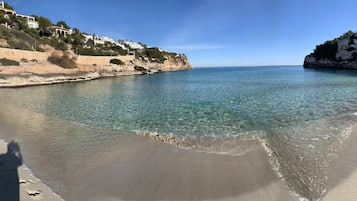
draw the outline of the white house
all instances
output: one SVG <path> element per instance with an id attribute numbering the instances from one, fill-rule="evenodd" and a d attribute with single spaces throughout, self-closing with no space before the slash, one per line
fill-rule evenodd
<path id="1" fill-rule="evenodd" d="M 72 34 L 73 30 L 72 29 L 68 29 L 66 28 L 62 25 L 60 26 L 52 26 L 52 27 L 54 30 L 54 35 L 57 36 L 64 36 Z"/>
<path id="2" fill-rule="evenodd" d="M 102 44 L 103 45 L 106 43 L 104 42 L 117 43 L 114 40 L 108 37 L 103 37 L 93 34 L 94 35 L 83 34 L 85 38 L 86 43 L 88 40 L 92 40 L 94 41 L 94 45 Z"/>
<path id="3" fill-rule="evenodd" d="M 39 28 L 39 24 L 35 19 L 33 16 L 24 15 L 20 14 L 16 14 L 16 11 L 14 10 L 12 10 L 5 8 L 5 3 L 4 1 L 0 1 L 0 11 L 2 11 L 6 13 L 7 14 L 15 15 L 19 17 L 21 17 L 27 20 L 27 24 L 29 28 L 33 28 L 35 29 Z"/>
<path id="4" fill-rule="evenodd" d="M 38 20 L 37 22 L 33 16 L 31 16 L 20 14 L 16 14 L 16 16 L 21 17 L 27 20 L 27 24 L 29 28 L 30 28 L 38 29 L 39 27 L 39 25 Z"/>

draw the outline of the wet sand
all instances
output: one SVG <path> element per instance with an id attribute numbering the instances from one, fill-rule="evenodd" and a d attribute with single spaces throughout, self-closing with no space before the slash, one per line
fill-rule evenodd
<path id="1" fill-rule="evenodd" d="M 267 154 L 258 141 L 248 140 L 238 146 L 248 150 L 244 155 L 235 156 L 198 152 L 194 150 L 187 150 L 130 133 L 118 133 L 93 129 L 63 121 L 37 113 L 2 105 L 0 112 L 0 136 L 8 142 L 14 139 L 20 145 L 24 159 L 24 163 L 30 167 L 35 176 L 39 178 L 55 192 L 68 201 L 95 200 L 111 201 L 120 200 L 142 201 L 165 200 L 270 200 L 278 201 L 299 200 L 288 192 L 286 184 L 280 179 L 272 168 Z M 357 147 L 357 127 L 354 126 L 352 134 L 337 158 L 332 161 L 328 170 L 328 192 L 322 200 L 357 200 L 357 194 L 354 189 L 357 184 Z M 27 196 L 33 199 L 26 190 L 35 185 L 30 181 L 36 181 L 36 185 L 44 185 L 29 174 L 24 169 L 19 168 L 19 182 L 24 181 L 20 186 L 21 196 Z M 50 192 L 42 194 L 55 197 L 51 190 L 46 191 L 40 188 L 42 192 Z M 89 141 L 87 146 L 77 146 L 81 141 Z M 2 146 L 1 154 L 6 152 L 6 144 Z"/>
<path id="2" fill-rule="evenodd" d="M 204 153 L 191 150 L 187 150 L 132 134 L 124 134 L 112 133 L 105 131 L 105 138 L 101 139 L 103 135 L 97 133 L 102 131 L 94 130 L 66 122 L 37 113 L 15 108 L 4 106 L 0 112 L 0 136 L 8 141 L 13 139 L 19 143 L 25 163 L 29 166 L 34 174 L 67 201 L 96 200 L 139 200 L 231 200 L 297 200 L 288 191 L 286 186 L 278 177 L 272 168 L 266 153 L 260 144 L 255 141 L 247 141 L 248 144 L 242 144 L 243 148 L 249 147 L 249 151 L 240 156 L 233 156 Z M 86 146 L 77 146 L 82 141 L 94 142 Z"/>
<path id="3" fill-rule="evenodd" d="M 231 156 L 205 153 L 201 153 L 191 150 L 185 150 L 157 142 L 149 141 L 124 161 L 115 161 L 111 164 L 100 168 L 100 172 L 90 172 L 84 177 L 82 189 L 74 193 L 70 196 L 70 200 L 135 200 L 139 201 L 170 200 L 286 200 L 297 200 L 290 195 L 284 183 L 280 180 L 272 169 L 268 160 L 267 155 L 259 143 L 250 143 L 254 148 L 247 153 L 241 156 Z"/>
<path id="4" fill-rule="evenodd" d="M 345 145 L 343 150 L 339 154 L 338 158 L 332 161 L 328 169 L 328 180 L 327 184 L 328 192 L 326 196 L 321 200 L 326 201 L 352 201 L 357 200 L 357 194 L 356 190 L 357 182 L 357 125 L 354 125 L 352 132 Z"/>

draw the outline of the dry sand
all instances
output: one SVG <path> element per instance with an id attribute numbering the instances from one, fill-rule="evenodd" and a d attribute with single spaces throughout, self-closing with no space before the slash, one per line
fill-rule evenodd
<path id="1" fill-rule="evenodd" d="M 21 61 L 20 66 L 0 66 L 0 75 L 14 75 L 29 74 L 29 73 L 38 75 L 42 75 L 61 74 L 65 74 L 69 75 L 78 73 L 81 70 L 77 69 L 66 69 L 50 63 L 48 62 L 30 62 L 26 63 L 22 62 Z"/>

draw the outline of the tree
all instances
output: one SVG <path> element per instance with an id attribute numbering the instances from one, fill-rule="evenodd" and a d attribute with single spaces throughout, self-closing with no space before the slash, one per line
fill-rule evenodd
<path id="1" fill-rule="evenodd" d="M 53 24 L 52 23 L 48 18 L 40 16 L 38 22 L 39 20 L 39 24 L 40 34 L 42 36 L 50 36 L 51 34 L 51 28 Z"/>
<path id="2" fill-rule="evenodd" d="M 79 29 L 75 28 L 74 27 L 71 35 L 72 44 L 76 46 L 79 46 L 84 44 L 84 40 L 85 38 L 82 33 L 81 33 Z"/>
<path id="3" fill-rule="evenodd" d="M 35 21 L 39 21 L 40 18 L 41 17 L 33 14 L 31 16 L 35 18 Z"/>
<path id="4" fill-rule="evenodd" d="M 62 27 L 60 26 L 62 26 L 67 29 L 71 29 L 70 28 L 66 23 L 67 22 L 62 21 L 58 21 L 60 22 L 57 22 L 56 26 Z"/>
<path id="5" fill-rule="evenodd" d="M 52 23 L 48 18 L 40 16 L 39 19 L 39 26 L 41 29 L 45 29 L 49 28 L 53 25 Z"/>
<path id="6" fill-rule="evenodd" d="M 14 10 L 14 8 L 7 3 L 5 1 L 4 6 L 5 8 L 10 10 Z"/>

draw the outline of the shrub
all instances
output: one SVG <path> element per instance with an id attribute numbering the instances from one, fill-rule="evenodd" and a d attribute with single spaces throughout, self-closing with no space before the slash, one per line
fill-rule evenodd
<path id="1" fill-rule="evenodd" d="M 3 59 L 0 59 L 0 64 L 3 66 L 19 66 L 19 62 L 12 60 L 10 60 L 5 58 L 1 58 Z"/>
<path id="2" fill-rule="evenodd" d="M 50 45 L 56 49 L 59 50 L 66 51 L 68 49 L 66 43 L 65 43 L 62 41 L 55 38 L 51 38 L 49 42 L 49 46 Z"/>
<path id="3" fill-rule="evenodd" d="M 350 44 L 351 46 L 353 42 L 354 44 L 355 33 L 351 31 L 348 31 L 339 37 L 334 39 L 334 40 L 327 41 L 323 44 L 316 46 L 315 50 L 314 51 L 311 55 L 315 57 L 317 60 L 324 59 L 328 59 L 332 61 L 338 61 L 338 58 L 336 58 L 336 53 L 338 49 L 338 42 L 342 40 L 350 37 L 349 45 Z M 348 51 L 352 51 L 351 47 L 350 49 L 349 47 Z"/>
<path id="4" fill-rule="evenodd" d="M 120 65 L 124 65 L 125 63 L 119 59 L 111 59 L 110 62 L 112 64 Z"/>
<path id="5" fill-rule="evenodd" d="M 65 54 L 61 56 L 56 54 L 51 54 L 53 55 L 49 56 L 47 60 L 53 64 L 60 66 L 64 68 L 67 68 L 72 69 L 77 67 L 74 58 L 70 58 L 68 54 Z"/>
<path id="6" fill-rule="evenodd" d="M 149 62 L 154 62 L 163 63 L 165 61 L 164 54 L 164 53 L 157 48 L 148 48 L 143 51 L 143 55 L 149 59 L 151 61 Z"/>
<path id="7" fill-rule="evenodd" d="M 316 48 L 312 54 L 317 60 L 324 59 L 329 59 L 333 61 L 335 61 L 337 60 L 336 56 L 335 56 L 338 49 L 338 47 L 337 42 L 332 41 L 328 41 L 324 43 L 324 44 L 316 46 Z"/>
<path id="8" fill-rule="evenodd" d="M 21 62 L 26 63 L 30 62 L 25 58 L 22 58 L 20 61 Z"/>
<path id="9" fill-rule="evenodd" d="M 16 38 L 12 38 L 8 40 L 7 41 L 8 45 L 9 43 L 10 48 L 14 49 L 25 50 L 32 50 L 32 48 L 30 44 L 21 40 L 15 39 Z"/>

